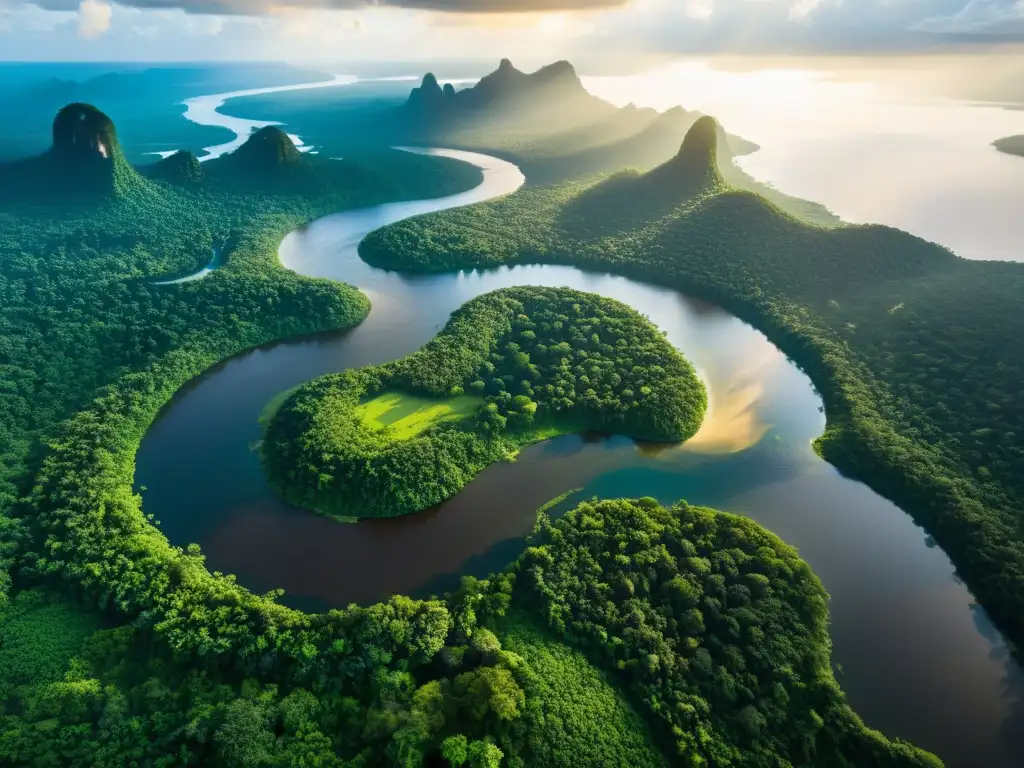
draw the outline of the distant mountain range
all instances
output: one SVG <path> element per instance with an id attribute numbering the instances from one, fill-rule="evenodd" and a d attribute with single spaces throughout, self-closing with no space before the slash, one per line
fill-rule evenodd
<path id="1" fill-rule="evenodd" d="M 376 123 L 387 132 L 394 126 L 409 143 L 445 143 L 503 151 L 523 166 L 532 182 L 548 182 L 591 173 L 613 171 L 629 166 L 650 168 L 676 152 L 679 140 L 702 115 L 679 107 L 663 112 L 631 105 L 619 108 L 589 93 L 569 61 L 559 61 L 528 74 L 519 70 L 507 59 L 503 59 L 498 68 L 471 87 L 457 91 L 451 84 L 443 85 L 429 72 L 405 103 Z M 723 160 L 756 151 L 757 145 L 726 133 L 719 126 L 719 147 Z"/>
<path id="2" fill-rule="evenodd" d="M 413 90 L 402 110 L 403 117 L 415 120 L 459 121 L 482 120 L 489 123 L 513 124 L 536 132 L 538 119 L 554 120 L 544 128 L 564 128 L 587 125 L 609 117 L 617 108 L 586 91 L 573 66 L 565 60 L 546 66 L 529 75 L 516 69 L 508 59 L 503 59 L 495 71 L 485 76 L 474 86 L 458 91 L 450 83 L 442 88 L 432 72 L 425 76 L 420 87 Z"/>

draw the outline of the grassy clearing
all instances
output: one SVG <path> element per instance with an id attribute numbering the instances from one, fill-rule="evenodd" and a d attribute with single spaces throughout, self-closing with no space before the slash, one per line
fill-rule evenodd
<path id="1" fill-rule="evenodd" d="M 475 414 L 484 402 L 482 398 L 466 395 L 441 399 L 417 396 L 394 391 L 383 393 L 362 403 L 357 407 L 356 412 L 364 424 L 375 429 L 389 428 L 391 437 L 396 440 L 410 439 L 441 423 L 463 420 Z"/>

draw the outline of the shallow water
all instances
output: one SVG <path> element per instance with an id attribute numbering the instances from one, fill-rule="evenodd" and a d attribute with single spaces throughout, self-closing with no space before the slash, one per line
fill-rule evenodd
<path id="1" fill-rule="evenodd" d="M 328 216 L 287 236 L 279 251 L 284 266 L 306 274 L 344 280 L 363 288 L 373 301 L 373 312 L 357 329 L 255 349 L 223 363 L 180 391 L 148 433 L 137 456 L 137 482 L 144 490 L 144 505 L 174 544 L 201 543 L 211 569 L 238 574 L 240 582 L 257 591 L 284 587 L 287 603 L 310 610 L 384 598 L 393 593 L 427 594 L 448 588 L 460 573 L 487 574 L 515 558 L 541 504 L 570 488 L 584 488 L 577 498 L 650 495 L 668 503 L 679 498 L 751 516 L 800 550 L 830 591 L 835 663 L 852 704 L 871 726 L 918 743 L 958 766 L 1011 766 L 1022 751 L 1024 682 L 1003 641 L 954 574 L 948 559 L 901 510 L 821 461 L 809 447 L 825 423 L 811 382 L 757 331 L 721 310 L 663 288 L 566 267 L 535 266 L 414 277 L 370 268 L 357 257 L 357 244 L 368 231 L 402 218 L 507 193 L 523 183 L 517 168 L 494 158 L 445 151 L 485 168 L 484 183 L 474 191 L 442 200 L 393 204 Z M 680 447 L 639 446 L 627 439 L 571 436 L 525 449 L 516 463 L 491 466 L 458 496 L 436 509 L 399 519 L 342 525 L 282 504 L 269 492 L 251 445 L 261 437 L 257 417 L 275 394 L 323 373 L 394 359 L 417 349 L 442 327 L 450 312 L 477 294 L 511 285 L 564 285 L 620 299 L 650 317 L 698 368 L 709 387 L 712 410 L 698 437 Z"/>

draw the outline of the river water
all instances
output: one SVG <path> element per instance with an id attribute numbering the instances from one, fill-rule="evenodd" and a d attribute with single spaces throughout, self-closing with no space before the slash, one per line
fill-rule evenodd
<path id="1" fill-rule="evenodd" d="M 813 453 L 809 442 L 823 431 L 822 405 L 810 382 L 762 334 L 722 310 L 667 289 L 566 267 L 532 266 L 420 276 L 374 270 L 358 259 L 357 244 L 368 231 L 409 216 L 483 200 L 518 189 L 523 176 L 509 163 L 470 153 L 425 149 L 462 159 L 484 168 L 484 184 L 470 192 L 439 200 L 392 204 L 328 216 L 288 235 L 279 250 L 283 265 L 304 274 L 343 280 L 364 289 L 374 304 L 369 318 L 355 329 L 267 346 L 224 362 L 179 392 L 147 434 L 138 454 L 136 479 L 146 506 L 174 544 L 200 543 L 212 569 L 237 574 L 241 583 L 257 591 L 285 588 L 287 604 L 312 610 L 380 599 L 395 593 L 425 595 L 447 589 L 463 572 L 483 576 L 515 558 L 541 504 L 567 490 L 583 488 L 576 497 L 654 496 L 667 503 L 679 498 L 750 516 L 798 548 L 831 593 L 832 632 L 838 676 L 854 707 L 871 726 L 934 750 L 952 766 L 1012 766 L 1024 751 L 1024 679 L 1002 640 L 954 573 L 948 559 L 902 511 L 861 484 L 845 479 Z M 390 360 L 416 350 L 440 329 L 453 309 L 481 293 L 512 285 L 568 286 L 622 300 L 651 318 L 696 366 L 709 386 L 711 410 L 698 436 L 680 447 L 646 446 L 621 438 L 570 436 L 525 449 L 515 463 L 491 466 L 455 498 L 433 510 L 397 519 L 342 525 L 281 503 L 269 492 L 252 445 L 260 438 L 259 413 L 276 394 L 321 374 Z"/>

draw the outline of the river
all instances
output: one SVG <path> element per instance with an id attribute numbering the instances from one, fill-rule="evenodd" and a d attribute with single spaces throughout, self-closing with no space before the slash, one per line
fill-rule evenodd
<path id="1" fill-rule="evenodd" d="M 368 231 L 409 216 L 491 198 L 518 188 L 523 176 L 507 162 L 469 153 L 427 149 L 475 163 L 486 171 L 480 188 L 440 200 L 400 203 L 330 215 L 290 234 L 279 248 L 283 265 L 304 274 L 343 280 L 364 289 L 374 304 L 370 316 L 355 329 L 258 348 L 224 362 L 178 392 L 148 433 L 137 456 L 137 485 L 143 490 L 145 507 L 174 544 L 200 543 L 212 569 L 233 573 L 252 590 L 286 589 L 285 603 L 310 610 L 376 600 L 395 593 L 425 595 L 445 589 L 463 572 L 482 576 L 506 564 L 519 552 L 540 504 L 571 488 L 584 488 L 577 497 L 654 496 L 665 502 L 681 499 L 751 516 L 800 550 L 830 591 L 835 663 L 852 704 L 870 726 L 935 751 L 952 766 L 1011 766 L 1022 752 L 1024 681 L 1004 642 L 956 576 L 948 559 L 904 513 L 863 485 L 844 478 L 814 454 L 810 444 L 824 426 L 820 400 L 810 382 L 762 334 L 722 310 L 667 289 L 566 267 L 532 266 L 420 276 L 374 270 L 358 258 L 357 244 Z M 628 439 L 573 435 L 528 448 L 515 463 L 489 467 L 457 497 L 435 509 L 403 518 L 343 525 L 282 504 L 270 493 L 251 445 L 260 438 L 259 413 L 276 394 L 321 374 L 389 360 L 415 351 L 442 327 L 450 312 L 476 295 L 511 285 L 562 285 L 620 299 L 648 316 L 696 366 L 708 384 L 712 409 L 696 438 L 679 447 L 637 445 Z"/>

